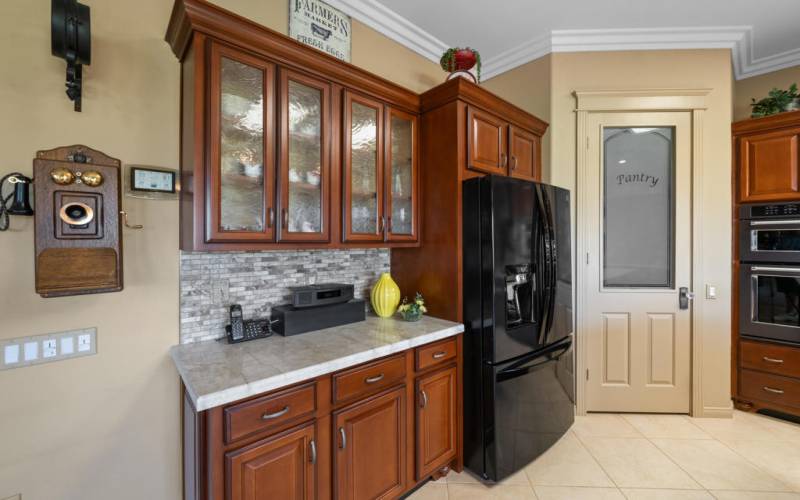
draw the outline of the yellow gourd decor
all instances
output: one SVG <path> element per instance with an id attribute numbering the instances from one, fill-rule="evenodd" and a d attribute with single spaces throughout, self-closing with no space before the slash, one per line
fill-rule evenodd
<path id="1" fill-rule="evenodd" d="M 400 290 L 398 286 L 388 273 L 382 273 L 378 281 L 373 287 L 371 291 L 371 303 L 373 308 L 377 315 L 383 318 L 391 317 L 396 311 L 400 300 Z"/>

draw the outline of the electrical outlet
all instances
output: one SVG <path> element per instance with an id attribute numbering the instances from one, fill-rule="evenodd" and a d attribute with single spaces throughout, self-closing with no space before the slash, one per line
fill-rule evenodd
<path id="1" fill-rule="evenodd" d="M 68 331 L 34 336 L 0 340 L 0 349 L 3 353 L 0 357 L 0 370 L 22 367 L 77 357 L 92 355 L 97 353 L 96 338 L 97 333 L 95 328 L 88 328 L 84 329 Z"/>
<path id="2" fill-rule="evenodd" d="M 57 356 L 57 343 L 56 339 L 47 339 L 42 342 L 42 354 L 43 358 L 51 358 Z"/>

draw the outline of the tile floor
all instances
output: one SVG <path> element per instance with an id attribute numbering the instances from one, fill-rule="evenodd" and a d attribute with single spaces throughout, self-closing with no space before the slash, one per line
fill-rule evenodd
<path id="1" fill-rule="evenodd" d="M 733 419 L 697 419 L 676 415 L 594 414 L 577 418 L 572 428 L 559 442 L 523 470 L 495 485 L 484 484 L 466 471 L 460 474 L 452 472 L 445 478 L 426 484 L 408 498 L 412 500 L 470 500 L 474 499 L 521 500 L 647 499 L 662 500 L 704 499 L 735 500 L 800 500 L 800 426 L 772 418 L 735 411 Z"/>

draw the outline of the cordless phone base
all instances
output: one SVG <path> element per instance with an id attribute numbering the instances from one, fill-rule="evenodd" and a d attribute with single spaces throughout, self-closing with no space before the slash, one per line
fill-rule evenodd
<path id="1" fill-rule="evenodd" d="M 238 339 L 234 339 L 231 333 L 231 325 L 226 325 L 226 337 L 228 343 L 237 343 L 260 338 L 265 338 L 272 335 L 270 328 L 270 321 L 267 319 L 262 319 L 260 320 L 247 320 L 243 321 L 243 325 L 244 335 Z"/>

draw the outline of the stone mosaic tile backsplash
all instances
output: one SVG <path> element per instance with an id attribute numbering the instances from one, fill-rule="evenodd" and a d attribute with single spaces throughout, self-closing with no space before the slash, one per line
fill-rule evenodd
<path id="1" fill-rule="evenodd" d="M 368 298 L 370 289 L 381 273 L 390 271 L 390 251 L 386 249 L 338 249 L 334 250 L 286 250 L 255 252 L 181 252 L 180 279 L 180 343 L 187 343 L 224 337 L 224 326 L 228 323 L 228 306 L 237 303 L 242 306 L 245 319 L 268 317 L 272 306 L 288 303 L 290 294 L 288 287 L 327 282 L 341 282 L 354 284 L 356 298 Z"/>

